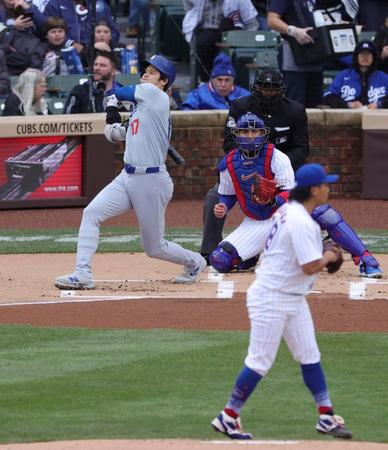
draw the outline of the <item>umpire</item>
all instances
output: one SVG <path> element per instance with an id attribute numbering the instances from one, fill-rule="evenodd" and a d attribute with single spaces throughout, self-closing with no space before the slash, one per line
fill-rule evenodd
<path id="1" fill-rule="evenodd" d="M 306 111 L 303 105 L 284 97 L 284 85 L 281 73 L 274 69 L 264 69 L 258 75 L 250 88 L 251 95 L 242 97 L 232 102 L 230 106 L 229 113 L 225 129 L 224 142 L 224 152 L 227 153 L 236 147 L 232 131 L 236 120 L 243 114 L 249 111 L 263 119 L 266 126 L 270 128 L 270 134 L 268 142 L 273 143 L 277 149 L 287 154 L 290 159 L 294 171 L 305 162 L 310 153 L 309 149 Z M 222 234 L 225 218 L 217 219 L 214 215 L 213 209 L 215 204 L 219 203 L 218 182 L 207 194 L 204 201 L 203 222 L 203 237 L 201 247 L 201 254 L 207 259 L 208 255 L 214 250 L 222 239 Z M 256 265 L 254 260 L 251 265 Z"/>

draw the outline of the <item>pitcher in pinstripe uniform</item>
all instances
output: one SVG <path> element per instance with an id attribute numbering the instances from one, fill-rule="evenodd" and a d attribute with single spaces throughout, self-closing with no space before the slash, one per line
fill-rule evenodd
<path id="1" fill-rule="evenodd" d="M 220 182 L 218 191 L 220 195 L 220 202 L 214 206 L 215 217 L 222 218 L 231 209 L 237 199 L 245 217 L 241 224 L 228 236 L 224 239 L 210 255 L 209 262 L 219 272 L 229 272 L 235 268 L 239 270 L 252 266 L 252 260 L 257 260 L 257 256 L 263 249 L 272 225 L 272 216 L 275 212 L 288 198 L 288 190 L 294 187 L 294 173 L 288 156 L 278 150 L 271 144 L 267 144 L 269 130 L 258 116 L 249 112 L 238 117 L 234 131 L 237 148 L 228 153 L 221 161 L 218 166 L 220 173 Z M 251 198 L 250 193 L 255 174 L 259 174 L 266 178 L 275 179 L 279 188 L 279 194 L 275 196 L 269 204 L 259 204 Z"/>
<path id="2" fill-rule="evenodd" d="M 252 439 L 252 435 L 243 431 L 239 417 L 241 410 L 261 379 L 268 373 L 275 359 L 282 338 L 284 339 L 295 360 L 299 363 L 305 385 L 310 391 L 315 401 L 319 416 L 315 427 L 318 432 L 338 438 L 348 439 L 352 438 L 352 432 L 344 426 L 344 419 L 335 415 L 320 361 L 320 353 L 316 340 L 313 321 L 305 296 L 309 293 L 320 271 L 329 263 L 337 260 L 339 254 L 334 250 L 323 251 L 320 228 L 311 216 L 313 209 L 319 205 L 326 203 L 329 195 L 329 184 L 339 179 L 337 175 L 328 175 L 320 164 L 305 164 L 296 171 L 296 188 L 291 191 L 290 202 L 282 206 L 274 215 L 262 262 L 256 272 L 256 279 L 249 289 L 247 295 L 247 305 L 251 326 L 249 347 L 244 366 L 237 379 L 229 399 L 224 409 L 212 422 L 213 428 L 233 439 Z"/>

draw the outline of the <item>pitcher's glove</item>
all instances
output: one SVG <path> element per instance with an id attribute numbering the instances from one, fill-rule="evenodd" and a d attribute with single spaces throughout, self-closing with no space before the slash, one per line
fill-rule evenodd
<path id="1" fill-rule="evenodd" d="M 251 188 L 251 199 L 257 203 L 263 205 L 268 204 L 272 202 L 279 191 L 277 186 L 276 179 L 270 179 L 263 177 L 259 174 L 255 174 L 253 182 Z"/>
<path id="2" fill-rule="evenodd" d="M 337 254 L 337 260 L 333 262 L 329 262 L 326 266 L 327 270 L 329 274 L 333 274 L 339 270 L 343 263 L 343 254 L 341 249 L 340 246 L 330 239 L 327 239 L 323 241 L 323 252 L 330 250 Z"/>

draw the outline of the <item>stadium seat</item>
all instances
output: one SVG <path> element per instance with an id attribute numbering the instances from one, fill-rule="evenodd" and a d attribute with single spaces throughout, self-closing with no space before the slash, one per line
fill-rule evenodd
<path id="1" fill-rule="evenodd" d="M 277 69 L 279 68 L 278 61 L 278 51 L 275 49 L 262 49 L 256 53 L 251 64 L 246 65 L 249 71 L 249 83 L 251 84 L 254 80 L 258 71 L 265 68 L 272 68 Z"/>
<path id="2" fill-rule="evenodd" d="M 362 32 L 361 30 L 361 32 L 358 36 L 358 40 L 361 41 L 365 40 L 369 41 L 373 41 L 376 34 L 376 32 L 372 31 L 368 31 Z"/>
<path id="3" fill-rule="evenodd" d="M 218 46 L 230 56 L 236 71 L 236 76 L 235 83 L 248 89 L 252 78 L 258 67 L 252 67 L 252 65 L 261 64 L 269 66 L 270 61 L 272 66 L 277 67 L 277 52 L 280 37 L 278 33 L 270 31 L 255 31 L 235 30 L 222 33 L 221 43 Z M 263 52 L 263 55 L 257 56 L 258 54 Z M 255 63 L 255 57 L 257 57 L 257 63 Z M 265 59 L 268 64 L 264 64 Z"/>
<path id="4" fill-rule="evenodd" d="M 65 105 L 66 99 L 62 97 L 47 97 L 45 99 L 47 103 L 49 112 L 52 114 L 61 114 L 63 113 L 63 109 Z"/>
<path id="5" fill-rule="evenodd" d="M 74 74 L 70 75 L 57 75 L 46 78 L 47 84 L 47 93 L 55 97 L 62 96 L 66 96 L 72 89 L 72 88 L 78 84 L 82 84 L 88 80 L 88 74 Z"/>
<path id="6" fill-rule="evenodd" d="M 138 74 L 124 74 L 120 73 L 115 76 L 115 80 L 122 85 L 131 85 L 136 84 L 138 83 L 140 79 L 140 75 Z"/>
<path id="7" fill-rule="evenodd" d="M 335 77 L 340 71 L 340 70 L 335 71 L 333 70 L 328 70 L 323 72 L 323 86 L 324 92 L 330 86 L 333 81 Z"/>

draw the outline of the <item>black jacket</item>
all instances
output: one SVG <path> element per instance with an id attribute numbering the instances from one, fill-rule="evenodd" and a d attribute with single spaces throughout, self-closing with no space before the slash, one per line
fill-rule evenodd
<path id="1" fill-rule="evenodd" d="M 42 42 L 32 29 L 21 31 L 14 29 L 13 30 L 6 32 L 2 38 L 0 44 L 4 51 L 6 56 L 8 70 L 10 75 L 19 75 L 28 68 L 42 69 L 44 58 L 48 49 L 48 43 Z"/>
<path id="2" fill-rule="evenodd" d="M 89 80 L 81 85 L 75 86 L 71 91 L 67 99 L 63 112 L 66 114 L 73 114 L 97 112 L 105 112 L 106 108 L 106 99 L 108 96 L 113 94 L 116 87 L 121 86 L 119 83 L 114 82 L 112 90 L 105 93 L 103 89 L 97 90 L 94 85 L 92 92 L 92 96 L 90 95 Z"/>
<path id="3" fill-rule="evenodd" d="M 274 144 L 276 148 L 284 153 L 289 157 L 294 170 L 304 163 L 310 152 L 308 139 L 307 118 L 306 111 L 303 105 L 284 97 L 277 105 L 270 117 L 266 117 L 260 107 L 255 97 L 251 95 L 237 99 L 230 104 L 229 115 L 236 120 L 242 115 L 247 112 L 251 112 L 255 114 L 263 120 L 266 126 L 270 127 L 270 135 L 268 141 Z M 233 135 L 227 121 L 225 128 L 224 141 L 224 151 L 226 153 L 236 147 Z"/>
<path id="4" fill-rule="evenodd" d="M 2 116 L 24 116 L 24 114 L 21 109 L 21 101 L 19 97 L 15 94 L 11 92 L 5 101 L 4 108 L 2 112 Z"/>

